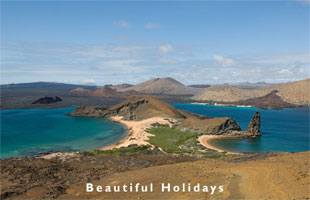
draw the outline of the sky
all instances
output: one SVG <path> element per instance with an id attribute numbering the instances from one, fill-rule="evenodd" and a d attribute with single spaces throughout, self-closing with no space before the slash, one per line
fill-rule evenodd
<path id="1" fill-rule="evenodd" d="M 204 1 L 159 1 L 155 2 L 139 1 L 28 1 L 1 1 L 1 84 L 43 81 L 81 84 L 98 85 L 128 83 L 133 84 L 159 77 L 171 77 L 185 84 L 214 84 L 248 82 L 264 82 L 277 83 L 304 79 L 309 77 L 310 57 L 309 42 L 309 1 Z"/>

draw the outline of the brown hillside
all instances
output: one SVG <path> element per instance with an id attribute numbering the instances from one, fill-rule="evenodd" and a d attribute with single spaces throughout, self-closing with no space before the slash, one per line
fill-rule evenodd
<path id="1" fill-rule="evenodd" d="M 141 93 L 154 94 L 196 94 L 202 91 L 202 89 L 200 88 L 196 88 L 188 87 L 177 81 L 173 79 L 168 77 L 169 78 L 155 78 L 145 82 L 129 87 L 124 88 L 122 89 L 118 89 L 118 91 L 121 91 L 134 90 Z"/>
<path id="2" fill-rule="evenodd" d="M 82 88 L 77 88 L 72 90 L 71 89 L 70 93 L 78 96 L 88 96 L 90 91 L 91 90 L 89 90 Z"/>
<path id="3" fill-rule="evenodd" d="M 114 106 L 108 108 L 107 110 L 111 111 L 111 112 L 124 117 L 124 119 L 131 120 L 140 120 L 149 118 L 154 117 L 158 117 L 181 118 L 185 118 L 185 116 L 180 113 L 177 109 L 167 103 L 160 100 L 152 96 L 146 96 L 142 98 L 135 97 L 129 99 L 121 103 Z"/>
<path id="4" fill-rule="evenodd" d="M 283 101 L 290 103 L 302 105 L 306 104 L 309 105 L 310 103 L 310 92 L 309 88 L 310 84 L 310 79 L 306 79 L 299 81 L 274 85 L 263 88 L 257 89 L 244 89 L 238 88 L 228 85 L 215 85 L 210 87 L 206 89 L 201 93 L 194 96 L 193 99 L 198 100 L 212 101 L 223 102 L 232 102 L 260 97 L 266 95 L 274 90 L 278 90 L 277 95 L 281 97 Z"/>
<path id="5" fill-rule="evenodd" d="M 106 97 L 104 98 L 116 98 L 121 96 L 121 94 L 114 89 L 108 87 L 104 87 L 99 89 L 98 89 L 89 93 L 89 96 Z"/>
<path id="6" fill-rule="evenodd" d="M 126 120 L 141 120 L 153 117 L 157 117 L 180 118 L 185 118 L 185 116 L 175 108 L 167 103 L 160 100 L 152 96 L 146 96 L 144 97 L 133 97 L 126 100 L 117 105 L 106 108 L 104 107 L 97 107 L 91 106 L 87 107 L 83 106 L 78 107 L 69 115 L 74 116 L 84 116 L 99 117 L 122 116 Z"/>
<path id="7" fill-rule="evenodd" d="M 279 91 L 277 94 L 278 95 L 285 101 L 290 103 L 297 104 L 301 104 L 301 105 L 305 104 L 310 105 L 310 79 L 306 79 L 304 80 L 293 82 L 282 84 L 277 85 L 268 87 L 268 89 L 273 89 L 273 88 Z"/>
<path id="8" fill-rule="evenodd" d="M 260 97 L 253 98 L 251 99 L 241 100 L 237 102 L 233 102 L 234 104 L 239 105 L 249 105 L 251 106 L 258 107 L 266 109 L 278 109 L 285 108 L 296 107 L 296 105 L 283 101 L 281 97 L 277 95 L 278 91 L 279 90 L 273 90 L 273 91 L 264 96 Z"/>

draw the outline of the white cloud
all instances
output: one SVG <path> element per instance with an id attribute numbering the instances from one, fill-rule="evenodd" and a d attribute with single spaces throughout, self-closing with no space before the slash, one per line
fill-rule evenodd
<path id="1" fill-rule="evenodd" d="M 174 50 L 172 46 L 173 45 L 167 44 L 165 45 L 160 45 L 158 48 L 160 52 L 165 53 L 165 54 L 173 51 Z"/>
<path id="2" fill-rule="evenodd" d="M 216 76 L 213 76 L 212 79 L 216 81 L 220 79 Z"/>
<path id="3" fill-rule="evenodd" d="M 237 63 L 233 60 L 229 58 L 225 58 L 221 56 L 215 55 L 212 56 L 215 61 L 221 66 L 224 67 L 228 67 L 235 66 Z"/>
<path id="4" fill-rule="evenodd" d="M 84 84 L 94 84 L 96 81 L 93 79 L 87 79 L 80 81 Z"/>
<path id="5" fill-rule="evenodd" d="M 123 20 L 121 20 L 113 22 L 113 25 L 117 27 L 124 28 L 130 28 L 131 26 L 132 25 L 128 22 Z"/>
<path id="6" fill-rule="evenodd" d="M 138 83 L 151 77 L 163 77 L 170 76 L 175 78 L 184 83 L 196 84 L 201 83 L 216 83 L 243 82 L 248 81 L 253 82 L 264 81 L 277 83 L 304 79 L 310 77 L 309 68 L 309 60 L 308 53 L 302 53 L 269 55 L 242 55 L 235 57 L 238 62 L 235 67 L 217 67 L 220 66 L 226 66 L 236 62 L 221 56 L 215 55 L 212 60 L 205 57 L 203 58 L 195 55 L 207 55 L 210 50 L 204 51 L 200 49 L 193 49 L 193 56 L 186 56 L 183 49 L 174 47 L 168 44 L 162 45 L 160 49 L 158 45 L 95 45 L 63 44 L 28 43 L 24 44 L 18 44 L 2 45 L 1 72 L 2 76 L 1 83 L 23 82 L 40 81 L 44 80 L 58 82 L 65 82 L 62 80 L 68 80 L 68 82 L 81 84 L 82 79 L 85 84 L 93 84 L 100 85 L 112 83 L 117 84 L 127 82 Z M 172 52 L 173 56 L 168 53 Z"/>
<path id="7" fill-rule="evenodd" d="M 178 61 L 174 59 L 164 58 L 159 58 L 159 60 L 158 61 L 162 63 L 169 64 L 177 64 L 178 62 Z"/>
<path id="8" fill-rule="evenodd" d="M 159 28 L 159 24 L 155 24 L 155 23 L 150 22 L 148 23 L 143 27 L 146 29 L 150 29 L 148 30 Z"/>
<path id="9" fill-rule="evenodd" d="M 291 72 L 287 69 L 281 69 L 279 73 L 282 74 L 289 74 Z"/>

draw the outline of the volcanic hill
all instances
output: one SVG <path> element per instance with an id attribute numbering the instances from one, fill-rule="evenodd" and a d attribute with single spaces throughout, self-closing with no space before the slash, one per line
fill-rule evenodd
<path id="1" fill-rule="evenodd" d="M 284 101 L 291 104 L 302 105 L 310 105 L 310 96 L 309 92 L 310 86 L 310 79 L 306 79 L 304 80 L 281 84 L 273 85 L 266 87 L 258 89 L 243 89 L 228 85 L 215 85 L 208 88 L 193 97 L 194 100 L 210 101 L 221 102 L 237 102 L 243 100 L 251 99 L 264 96 L 271 92 L 276 90 L 279 92 L 275 93 Z"/>
<path id="2" fill-rule="evenodd" d="M 196 94 L 204 90 L 202 88 L 198 88 L 190 87 L 186 86 L 172 78 L 168 77 L 169 78 L 155 78 L 136 85 L 128 87 L 123 88 L 119 88 L 118 91 L 123 91 L 134 90 L 140 93 L 153 94 L 165 94 L 178 95 L 183 94 L 191 95 Z"/>

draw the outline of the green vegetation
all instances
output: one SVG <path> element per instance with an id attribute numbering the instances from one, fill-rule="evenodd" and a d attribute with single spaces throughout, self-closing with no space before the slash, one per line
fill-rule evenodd
<path id="1" fill-rule="evenodd" d="M 200 144 L 196 139 L 201 135 L 187 131 L 181 131 L 176 125 L 171 128 L 167 125 L 157 123 L 153 123 L 152 128 L 145 130 L 154 136 L 149 136 L 149 143 L 155 146 L 155 149 L 150 145 L 144 145 L 140 146 L 134 145 L 130 145 L 127 147 L 116 148 L 109 150 L 95 150 L 90 152 L 90 154 L 103 155 L 101 156 L 120 155 L 127 155 L 150 154 L 159 154 L 163 153 L 157 148 L 161 148 L 164 152 L 169 153 L 188 153 L 198 155 L 207 158 L 223 158 L 227 157 L 226 152 L 220 153 L 214 150 L 208 149 Z"/>
<path id="2" fill-rule="evenodd" d="M 149 137 L 149 142 L 155 146 L 162 148 L 164 152 L 171 153 L 195 153 L 195 150 L 199 150 L 197 148 L 197 141 L 198 135 L 190 132 L 188 131 L 182 131 L 175 127 L 171 128 L 167 126 L 163 125 L 158 126 L 158 124 L 156 128 L 147 129 L 147 133 L 148 132 L 155 136 L 153 136 Z"/>
<path id="3" fill-rule="evenodd" d="M 128 155 L 145 154 L 155 154 L 161 152 L 157 149 L 151 149 L 151 146 L 149 145 L 144 145 L 140 146 L 134 145 L 130 145 L 127 147 L 116 148 L 109 150 L 95 150 L 90 152 L 91 154 L 95 154 L 104 156 L 113 155 Z"/>
<path id="4" fill-rule="evenodd" d="M 161 125 L 163 124 L 153 124 L 153 128 L 147 129 L 147 132 L 155 136 L 150 136 L 149 139 L 150 144 L 155 145 L 153 146 L 159 147 L 164 151 L 168 153 L 188 153 L 198 155 L 207 158 L 225 158 L 229 155 L 225 152 L 220 153 L 214 150 L 208 149 L 199 143 L 197 139 L 200 135 L 200 134 L 193 133 L 188 131 L 181 131 L 176 125 L 171 128 L 167 125 Z"/>

